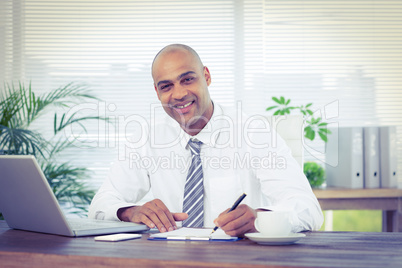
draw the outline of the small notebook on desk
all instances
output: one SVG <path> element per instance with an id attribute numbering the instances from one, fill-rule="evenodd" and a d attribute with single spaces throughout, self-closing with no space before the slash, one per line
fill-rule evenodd
<path id="1" fill-rule="evenodd" d="M 151 234 L 148 240 L 166 240 L 187 241 L 185 240 L 194 241 L 236 241 L 242 239 L 237 237 L 232 237 L 226 234 L 225 234 L 223 230 L 219 229 L 210 236 L 213 229 L 211 228 L 188 228 L 184 227 L 173 231 L 162 233 Z"/>

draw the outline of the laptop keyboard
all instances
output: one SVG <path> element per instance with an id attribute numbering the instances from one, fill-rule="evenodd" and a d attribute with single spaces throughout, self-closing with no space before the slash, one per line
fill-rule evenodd
<path id="1" fill-rule="evenodd" d="M 102 228 L 117 227 L 130 226 L 134 225 L 132 223 L 124 222 L 112 221 L 96 220 L 84 218 L 74 218 L 72 219 L 70 218 L 67 220 L 71 228 L 76 230 L 79 229 L 95 229 Z"/>

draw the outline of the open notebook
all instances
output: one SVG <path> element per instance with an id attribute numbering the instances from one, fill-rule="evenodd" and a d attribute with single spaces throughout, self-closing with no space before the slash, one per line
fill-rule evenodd
<path id="1" fill-rule="evenodd" d="M 225 234 L 223 230 L 219 229 L 211 235 L 210 235 L 213 229 L 209 228 L 204 229 L 202 228 L 188 228 L 184 227 L 170 232 L 151 234 L 148 240 L 182 240 L 205 241 L 236 241 L 242 239 L 237 237 L 232 237 L 226 234 Z"/>

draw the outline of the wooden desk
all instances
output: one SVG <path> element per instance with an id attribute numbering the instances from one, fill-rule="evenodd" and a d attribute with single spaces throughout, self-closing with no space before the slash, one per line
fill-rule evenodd
<path id="1" fill-rule="evenodd" d="M 402 232 L 402 189 L 351 189 L 329 188 L 327 189 L 314 189 L 314 192 L 323 210 L 383 210 L 383 217 L 382 230 L 388 232 Z"/>
<path id="2" fill-rule="evenodd" d="M 5 222 L 0 222 L 0 267 L 112 267 L 208 267 L 371 267 L 400 267 L 402 260 L 402 233 L 368 233 L 346 232 L 312 232 L 295 244 L 284 246 L 261 246 L 247 239 L 234 242 L 219 242 L 197 241 L 190 242 L 176 241 L 147 241 L 148 233 L 141 239 L 118 242 L 95 242 L 93 237 L 72 238 L 7 229 Z"/>

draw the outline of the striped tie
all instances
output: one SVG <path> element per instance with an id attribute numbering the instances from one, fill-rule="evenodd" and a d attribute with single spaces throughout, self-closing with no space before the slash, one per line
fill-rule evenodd
<path id="1" fill-rule="evenodd" d="M 184 193 L 183 211 L 189 215 L 187 219 L 183 221 L 182 227 L 203 227 L 204 214 L 203 207 L 203 174 L 201 161 L 200 154 L 200 149 L 202 142 L 197 141 L 193 141 L 190 139 L 188 143 L 189 147 L 191 151 L 192 159 L 186 181 Z"/>

